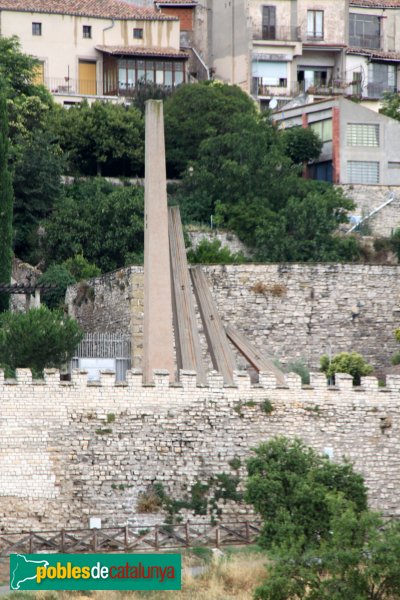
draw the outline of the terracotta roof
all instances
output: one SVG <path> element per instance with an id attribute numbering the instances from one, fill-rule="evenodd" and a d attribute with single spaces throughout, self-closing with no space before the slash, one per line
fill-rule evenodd
<path id="1" fill-rule="evenodd" d="M 140 7 L 126 3 L 122 0 L 0 0 L 0 10 L 7 10 L 21 12 L 46 13 L 104 18 L 113 18 L 121 20 L 139 19 L 142 20 L 177 20 L 177 17 L 167 16 L 151 8 Z"/>
<path id="2" fill-rule="evenodd" d="M 400 0 L 350 0 L 350 6 L 358 7 L 375 8 L 400 8 Z"/>
<path id="3" fill-rule="evenodd" d="M 107 54 L 114 55 L 148 56 L 161 57 L 182 58 L 186 59 L 190 56 L 186 52 L 169 47 L 153 47 L 149 48 L 129 46 L 105 46 L 101 45 L 94 48 L 99 51 Z"/>
<path id="4" fill-rule="evenodd" d="M 346 51 L 347 54 L 351 54 L 367 56 L 373 59 L 378 59 L 387 61 L 400 62 L 400 53 L 394 52 L 388 52 L 377 50 L 365 49 L 363 48 L 349 47 Z"/>

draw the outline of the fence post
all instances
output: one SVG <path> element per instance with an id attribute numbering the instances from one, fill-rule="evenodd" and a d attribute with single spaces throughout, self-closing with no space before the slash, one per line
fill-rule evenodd
<path id="1" fill-rule="evenodd" d="M 61 531 L 61 553 L 65 552 L 64 551 L 65 545 L 65 533 L 63 528 Z"/>
<path id="2" fill-rule="evenodd" d="M 96 552 L 97 550 L 97 531 L 95 528 L 93 531 L 93 540 L 92 538 L 93 546 L 93 551 Z"/>
<path id="3" fill-rule="evenodd" d="M 220 528 L 219 523 L 216 527 L 216 541 L 215 539 L 216 544 L 216 548 L 219 548 L 220 546 Z"/>
<path id="4" fill-rule="evenodd" d="M 30 531 L 29 536 L 29 554 L 32 554 L 33 552 L 33 536 L 32 531 Z"/>
<path id="5" fill-rule="evenodd" d="M 128 525 L 126 525 L 124 529 L 124 547 L 125 551 L 127 549 L 128 541 Z"/>
<path id="6" fill-rule="evenodd" d="M 159 549 L 158 544 L 158 525 L 155 525 L 155 549 L 157 550 Z"/>
<path id="7" fill-rule="evenodd" d="M 186 521 L 185 528 L 186 546 L 188 548 L 190 544 L 189 537 L 189 521 Z"/>
<path id="8" fill-rule="evenodd" d="M 250 533 L 249 524 L 247 520 L 245 525 L 246 527 L 246 535 L 247 543 L 250 543 Z"/>

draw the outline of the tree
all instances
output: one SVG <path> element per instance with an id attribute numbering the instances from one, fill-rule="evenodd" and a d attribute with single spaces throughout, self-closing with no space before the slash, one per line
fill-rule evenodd
<path id="1" fill-rule="evenodd" d="M 263 585 L 256 590 L 255 600 L 342 600 L 346 599 L 363 600 L 393 600 L 398 597 L 400 586 L 400 564 L 398 559 L 400 548 L 400 524 L 395 522 L 384 523 L 378 514 L 368 511 L 357 514 L 351 503 L 334 496 L 330 499 L 330 522 L 332 527 L 330 538 L 322 541 L 317 550 L 301 553 L 292 548 L 276 554 L 274 562 Z"/>
<path id="2" fill-rule="evenodd" d="M 13 196 L 12 181 L 10 169 L 8 162 L 9 154 L 8 129 L 8 121 L 6 103 L 4 92 L 4 88 L 0 86 L 0 283 L 10 284 L 12 271 L 12 225 L 13 203 Z M 9 302 L 9 296 L 5 294 L 0 294 L 0 311 L 7 310 Z"/>
<path id="3" fill-rule="evenodd" d="M 280 134 L 265 117 L 237 117 L 235 131 L 204 140 L 200 146 L 199 157 L 185 173 L 182 184 L 177 190 L 175 200 L 179 203 L 184 222 L 208 222 L 212 214 L 216 223 L 234 231 L 248 247 L 253 249 L 255 259 L 262 262 L 277 261 L 334 261 L 353 260 L 359 253 L 357 240 L 350 236 L 340 236 L 335 233 L 340 224 L 347 222 L 347 212 L 355 206 L 341 191 L 324 182 L 305 180 L 299 177 L 299 168 L 284 152 Z"/>
<path id="4" fill-rule="evenodd" d="M 7 94 L 10 98 L 22 95 L 33 95 L 37 87 L 34 83 L 35 73 L 35 68 L 39 64 L 39 60 L 22 52 L 18 38 L 14 36 L 9 38 L 5 37 L 0 37 L 0 78 L 6 86 Z"/>
<path id="5" fill-rule="evenodd" d="M 362 376 L 366 376 L 373 372 L 373 367 L 366 362 L 363 356 L 355 352 L 348 353 L 344 352 L 336 355 L 330 359 L 327 355 L 321 356 L 320 363 L 321 370 L 325 373 L 328 378 L 334 378 L 336 373 L 345 373 L 350 374 L 353 378 L 353 385 L 360 385 Z"/>
<path id="6" fill-rule="evenodd" d="M 116 187 L 101 179 L 75 183 L 66 187 L 65 194 L 57 203 L 49 219 L 43 224 L 45 229 L 44 248 L 48 263 L 54 262 L 59 263 L 80 254 L 84 253 L 86 259 L 105 272 L 142 260 L 144 239 L 143 220 L 144 206 L 143 191 L 142 187 Z"/>
<path id="7" fill-rule="evenodd" d="M 323 145 L 322 141 L 316 133 L 311 128 L 295 127 L 282 131 L 282 136 L 285 153 L 296 164 L 302 164 L 312 160 L 316 160 L 319 158 Z"/>
<path id="8" fill-rule="evenodd" d="M 176 92 L 166 100 L 164 109 L 167 165 L 170 177 L 177 176 L 184 172 L 190 162 L 198 159 L 200 155 L 200 145 L 205 140 L 235 130 L 237 121 L 246 116 L 254 117 L 256 113 L 255 104 L 251 98 L 238 87 L 214 82 L 202 82 L 196 85 L 187 84 L 179 86 Z"/>
<path id="9" fill-rule="evenodd" d="M 45 367 L 61 368 L 71 359 L 76 348 L 83 337 L 83 333 L 75 321 L 59 312 L 50 310 L 43 306 L 39 308 L 32 309 L 25 313 L 19 313 L 5 312 L 0 315 L 0 364 L 9 373 L 18 368 L 30 368 L 35 376 L 39 376 Z"/>
<path id="10" fill-rule="evenodd" d="M 400 121 L 400 96 L 396 93 L 390 93 L 388 92 L 384 94 L 382 101 L 382 106 L 379 112 L 387 116 Z"/>
<path id="11" fill-rule="evenodd" d="M 36 135 L 20 140 L 20 146 L 14 167 L 14 189 L 15 195 L 14 214 L 15 252 L 21 259 L 33 263 L 38 263 L 41 258 L 39 223 L 49 216 L 57 200 L 61 197 L 63 190 L 61 178 L 64 161 L 60 153 L 60 149 L 48 132 L 37 130 Z"/>
<path id="12" fill-rule="evenodd" d="M 120 176 L 135 175 L 142 175 L 144 170 L 144 124 L 143 117 L 138 109 L 132 105 L 128 107 L 97 101 L 90 106 L 86 101 L 68 109 L 60 108 L 53 112 L 49 121 L 49 125 L 52 132 L 58 138 L 60 146 L 67 156 L 71 172 L 86 175 L 116 175 Z"/>
<path id="13" fill-rule="evenodd" d="M 298 439 L 291 441 L 285 438 L 275 438 L 255 449 L 255 457 L 249 459 L 247 464 L 248 472 L 245 500 L 252 504 L 263 520 L 263 527 L 260 542 L 262 546 L 269 549 L 284 546 L 295 546 L 297 550 L 302 552 L 319 547 L 321 540 L 329 540 L 332 527 L 329 510 L 332 493 L 353 503 L 355 512 L 358 514 L 367 509 L 367 500 L 366 489 L 362 477 L 354 472 L 350 464 L 340 465 L 332 462 L 326 457 L 321 456 L 306 446 Z"/>
<path id="14" fill-rule="evenodd" d="M 49 309 L 54 309 L 61 308 L 65 301 L 65 294 L 68 286 L 76 283 L 76 279 L 69 271 L 65 264 L 58 265 L 54 264 L 49 267 L 38 280 L 38 284 L 48 284 L 56 286 L 43 292 L 42 297 L 43 301 Z"/>

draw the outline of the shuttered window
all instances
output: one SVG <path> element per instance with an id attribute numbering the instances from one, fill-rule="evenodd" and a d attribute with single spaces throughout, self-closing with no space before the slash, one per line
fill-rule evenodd
<path id="1" fill-rule="evenodd" d="M 367 184 L 379 184 L 379 162 L 371 161 L 348 161 L 347 166 L 348 183 Z"/>
<path id="2" fill-rule="evenodd" d="M 347 124 L 347 145 L 350 146 L 373 147 L 379 147 L 379 125 L 371 124 Z"/>

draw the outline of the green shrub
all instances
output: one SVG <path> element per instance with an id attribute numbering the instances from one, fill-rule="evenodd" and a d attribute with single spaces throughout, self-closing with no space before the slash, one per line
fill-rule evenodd
<path id="1" fill-rule="evenodd" d="M 5 366 L 12 370 L 19 368 L 31 368 L 34 375 L 40 375 L 46 367 L 60 368 L 69 362 L 83 336 L 83 332 L 75 321 L 58 311 L 52 311 L 43 306 L 39 308 L 32 309 L 25 313 L 16 313 L 6 312 L 0 315 L 0 365 Z"/>
<path id="2" fill-rule="evenodd" d="M 97 277 L 101 274 L 101 269 L 94 264 L 89 262 L 82 254 L 78 254 L 71 258 L 67 259 L 63 264 L 76 281 L 79 281 Z"/>
<path id="3" fill-rule="evenodd" d="M 187 257 L 189 262 L 193 264 L 240 264 L 245 262 L 246 260 L 245 256 L 241 253 L 233 253 L 226 247 L 222 247 L 221 242 L 217 239 L 210 241 L 203 238 L 195 250 L 191 249 L 188 252 Z"/>
<path id="4" fill-rule="evenodd" d="M 373 367 L 366 362 L 363 356 L 355 352 L 348 353 L 347 351 L 336 355 L 331 359 L 326 355 L 322 356 L 320 360 L 321 371 L 325 373 L 328 378 L 334 378 L 335 373 L 345 373 L 350 374 L 353 378 L 353 385 L 360 385 L 362 376 L 368 375 L 373 371 Z"/>
<path id="5" fill-rule="evenodd" d="M 57 286 L 53 289 L 50 289 L 42 293 L 42 299 L 48 308 L 53 309 L 59 308 L 64 304 L 67 287 L 76 283 L 76 278 L 72 275 L 64 264 L 51 265 L 44 274 L 39 278 L 38 283 L 41 284 L 49 284 Z"/>

